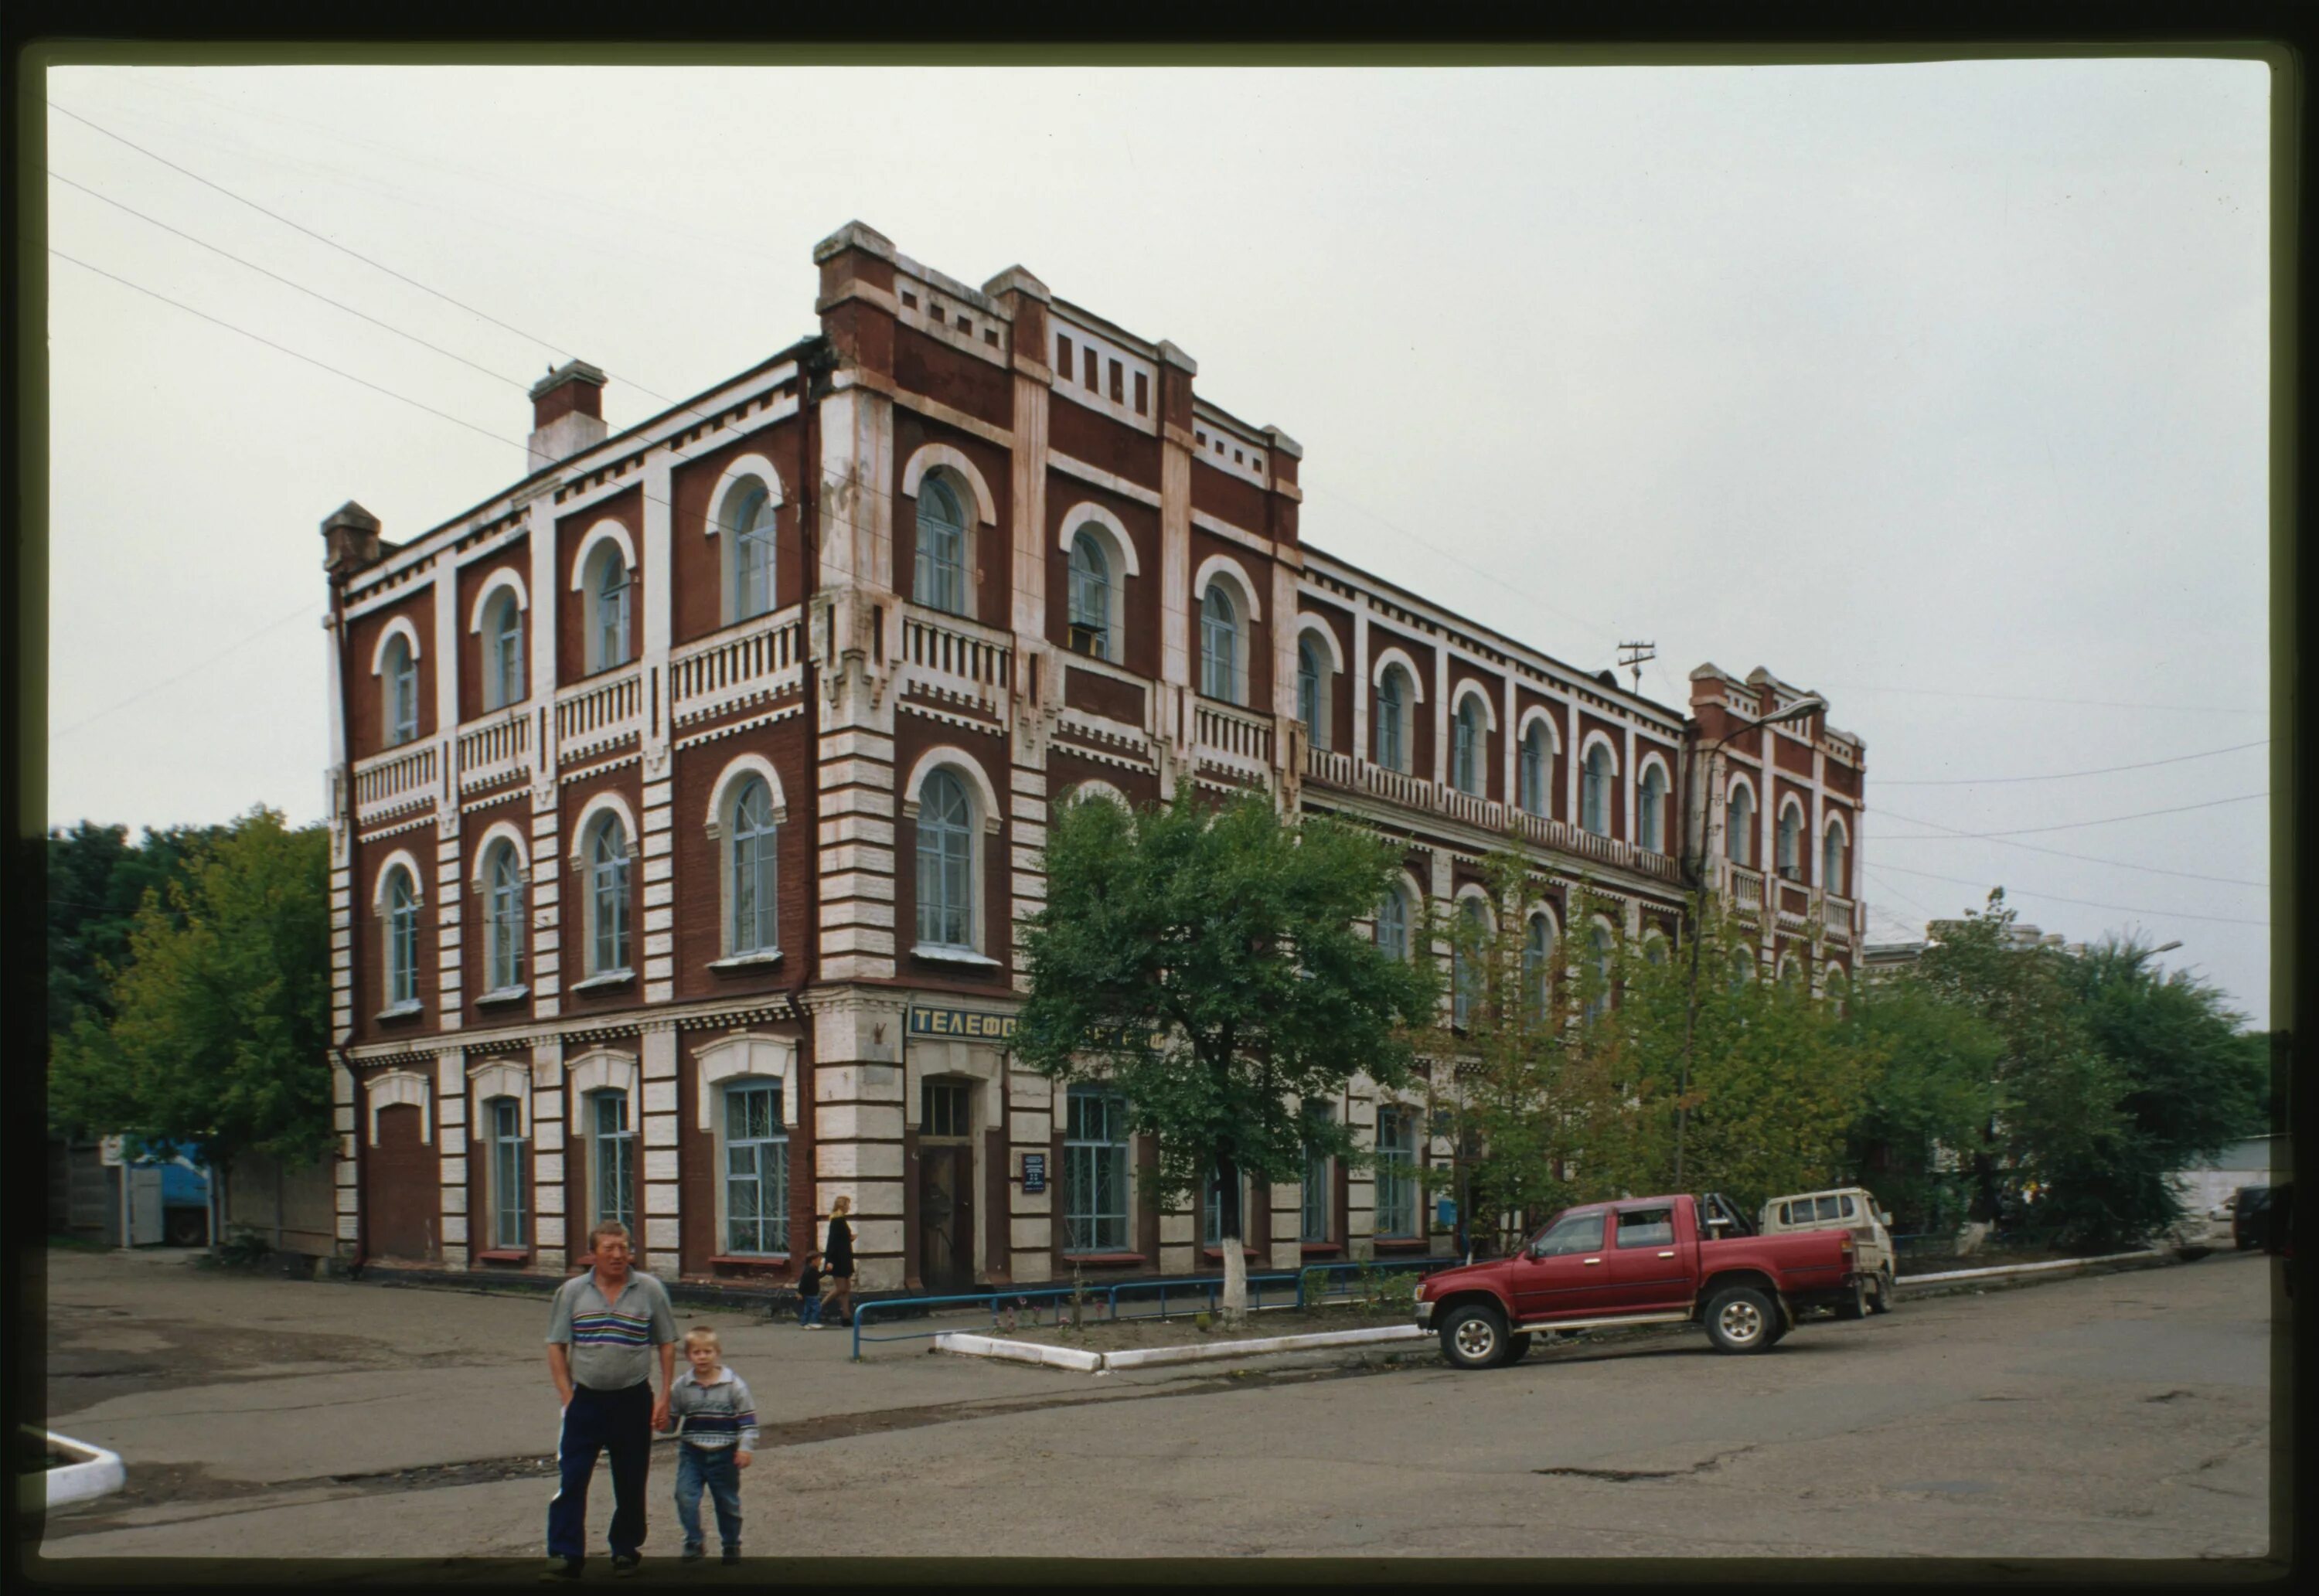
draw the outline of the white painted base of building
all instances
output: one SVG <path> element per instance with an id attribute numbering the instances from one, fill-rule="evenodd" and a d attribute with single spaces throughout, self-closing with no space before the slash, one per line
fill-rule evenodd
<path id="1" fill-rule="evenodd" d="M 43 1432 L 49 1448 L 74 1460 L 68 1465 L 19 1476 L 19 1509 L 24 1512 L 54 1508 L 96 1498 L 122 1490 L 125 1483 L 125 1468 L 118 1454 L 50 1432 Z"/>
<path id="2" fill-rule="evenodd" d="M 1140 1348 L 1099 1353 L 962 1332 L 944 1332 L 934 1338 L 936 1350 L 1097 1373 L 1123 1369 L 1303 1351 L 1316 1348 L 1429 1339 L 1430 1332 L 1410 1324 L 1298 1335 L 1237 1339 L 1202 1345 Z"/>

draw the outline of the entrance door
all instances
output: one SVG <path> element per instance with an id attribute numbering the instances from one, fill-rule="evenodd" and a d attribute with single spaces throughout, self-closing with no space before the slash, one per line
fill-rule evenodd
<path id="1" fill-rule="evenodd" d="M 974 1272 L 970 1087 L 962 1081 L 931 1079 L 923 1082 L 917 1204 L 919 1274 L 925 1289 L 937 1294 L 962 1293 L 973 1288 Z"/>
<path id="2" fill-rule="evenodd" d="M 439 1178 L 434 1149 L 421 1137 L 421 1108 L 409 1104 L 381 1106 L 377 1114 L 378 1137 L 365 1160 L 370 1250 L 379 1256 L 416 1260 L 435 1258 L 440 1197 Z"/>

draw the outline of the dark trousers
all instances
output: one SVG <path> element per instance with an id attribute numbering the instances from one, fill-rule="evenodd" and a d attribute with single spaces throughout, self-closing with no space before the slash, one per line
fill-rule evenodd
<path id="1" fill-rule="evenodd" d="M 584 1557 L 587 1493 L 600 1449 L 609 1451 L 614 1503 L 607 1540 L 613 1555 L 637 1555 L 645 1537 L 645 1494 L 651 1447 L 652 1387 L 648 1381 L 622 1390 L 605 1391 L 575 1384 L 572 1400 L 564 1411 L 558 1448 L 560 1488 L 548 1508 L 547 1541 L 551 1558 Z"/>

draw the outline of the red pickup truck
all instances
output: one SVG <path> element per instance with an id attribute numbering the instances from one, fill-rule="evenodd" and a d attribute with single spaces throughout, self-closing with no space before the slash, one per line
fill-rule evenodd
<path id="1" fill-rule="evenodd" d="M 1864 1314 L 1868 1283 L 1857 1267 L 1852 1233 L 1836 1229 L 1758 1237 L 1738 1210 L 1719 1194 L 1631 1199 L 1574 1207 L 1557 1215 L 1512 1257 L 1441 1270 L 1419 1283 L 1416 1324 L 1439 1333 L 1444 1357 L 1456 1367 L 1478 1369 L 1522 1357 L 1535 1331 L 1701 1321 L 1718 1351 L 1751 1354 L 1770 1348 L 1793 1326 L 1798 1308 L 1826 1304 Z"/>

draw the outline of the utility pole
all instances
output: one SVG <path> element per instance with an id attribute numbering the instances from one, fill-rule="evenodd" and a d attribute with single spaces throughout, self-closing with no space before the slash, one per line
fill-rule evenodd
<path id="1" fill-rule="evenodd" d="M 1694 853 L 1686 849 L 1683 863 L 1687 898 L 1689 954 L 1684 1035 L 1679 1064 L 1673 1189 L 1683 1191 L 1683 1149 L 1687 1115 L 1688 1080 L 1693 1051 L 1697 1014 L 1701 915 L 1705 901 L 1706 862 L 1712 816 L 1707 807 L 1714 794 L 1708 758 L 1740 734 L 1805 717 L 1826 708 L 1824 698 L 1809 695 L 1773 715 L 1744 723 L 1701 746 L 1692 755 L 1690 769 L 1695 783 L 1701 784 L 1698 799 L 1701 819 L 1699 851 Z"/>
<path id="2" fill-rule="evenodd" d="M 1618 645 L 1620 650 L 1619 667 L 1630 671 L 1635 683 L 1635 691 L 1640 695 L 1641 665 L 1656 658 L 1656 642 L 1640 641 L 1637 642 L 1622 642 Z"/>

